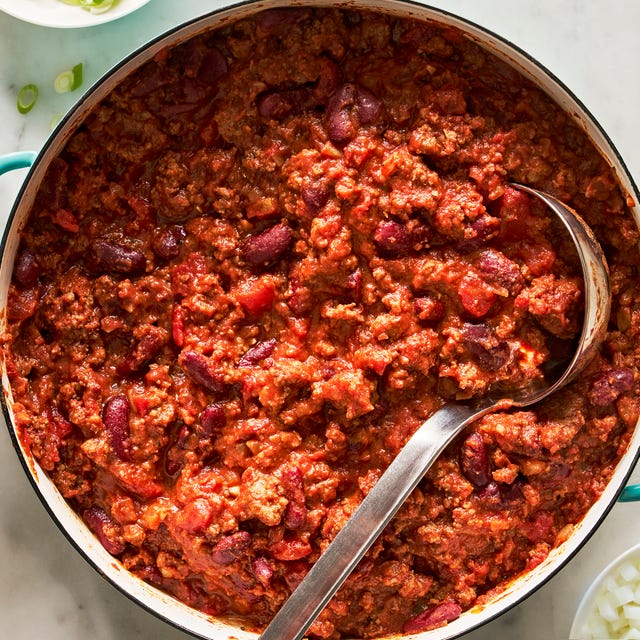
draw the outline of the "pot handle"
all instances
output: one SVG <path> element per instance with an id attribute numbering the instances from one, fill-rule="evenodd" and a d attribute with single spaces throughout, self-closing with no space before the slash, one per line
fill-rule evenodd
<path id="1" fill-rule="evenodd" d="M 631 502 L 640 501 L 640 484 L 633 484 L 625 487 L 621 493 L 618 499 L 619 502 Z"/>
<path id="2" fill-rule="evenodd" d="M 0 175 L 16 169 L 28 168 L 33 164 L 37 156 L 37 152 L 33 151 L 20 151 L 3 155 L 0 155 Z"/>

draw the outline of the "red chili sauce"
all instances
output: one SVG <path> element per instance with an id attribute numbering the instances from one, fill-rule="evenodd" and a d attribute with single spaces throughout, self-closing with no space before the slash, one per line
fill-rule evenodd
<path id="1" fill-rule="evenodd" d="M 534 567 L 568 536 L 605 487 L 640 414 L 638 395 L 638 233 L 627 198 L 595 148 L 564 112 L 518 74 L 452 29 L 371 13 L 306 9 L 268 11 L 165 51 L 121 83 L 87 118 L 49 168 L 22 236 L 11 287 L 5 348 L 20 438 L 102 543 L 129 571 L 197 609 L 257 628 L 266 625 L 421 422 L 447 401 L 480 397 L 492 388 L 518 388 L 541 376 L 546 366 L 569 355 L 582 323 L 583 286 L 576 258 L 549 211 L 506 183 L 516 181 L 547 190 L 572 206 L 590 222 L 608 254 L 614 290 L 613 315 L 605 346 L 578 382 L 535 408 L 491 414 L 475 424 L 443 454 L 311 629 L 312 638 L 371 637 L 444 625 Z"/>

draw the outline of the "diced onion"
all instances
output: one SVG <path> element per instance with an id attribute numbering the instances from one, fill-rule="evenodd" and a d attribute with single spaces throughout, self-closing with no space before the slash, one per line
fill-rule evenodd
<path id="1" fill-rule="evenodd" d="M 635 565 L 629 562 L 623 564 L 620 568 L 619 573 L 623 580 L 628 583 L 636 581 L 639 582 L 640 575 L 640 571 Z"/>
<path id="2" fill-rule="evenodd" d="M 640 558 L 626 560 L 609 576 L 604 580 L 596 596 L 594 606 L 587 619 L 584 631 L 584 640 L 640 640 Z"/>
<path id="3" fill-rule="evenodd" d="M 624 584 L 621 586 L 616 588 L 613 592 L 613 599 L 616 606 L 621 606 L 631 602 L 634 600 L 634 590 L 630 585 Z"/>
<path id="4" fill-rule="evenodd" d="M 633 620 L 640 620 L 640 604 L 629 604 L 623 606 L 623 611 L 624 617 Z"/>

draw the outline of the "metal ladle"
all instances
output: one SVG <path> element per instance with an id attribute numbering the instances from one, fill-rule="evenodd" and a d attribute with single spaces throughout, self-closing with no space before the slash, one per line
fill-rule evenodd
<path id="1" fill-rule="evenodd" d="M 594 354 L 605 333 L 610 311 L 610 290 L 607 264 L 601 248 L 588 226 L 566 205 L 548 194 L 520 185 L 511 185 L 542 200 L 563 222 L 577 249 L 585 284 L 583 326 L 577 349 L 568 365 L 554 382 L 542 381 L 517 391 L 510 397 L 484 397 L 471 404 L 452 403 L 444 405 L 420 426 L 288 599 L 261 636 L 259 640 L 300 640 L 308 628 L 327 604 L 447 445 L 470 423 L 489 412 L 531 405 L 554 393 L 578 374 Z"/>

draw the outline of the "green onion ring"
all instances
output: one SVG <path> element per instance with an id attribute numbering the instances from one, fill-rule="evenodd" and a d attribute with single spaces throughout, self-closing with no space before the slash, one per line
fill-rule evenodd
<path id="1" fill-rule="evenodd" d="M 34 84 L 27 84 L 22 87 L 18 93 L 17 100 L 17 109 L 22 114 L 28 113 L 34 106 L 38 97 L 38 87 Z"/>
<path id="2" fill-rule="evenodd" d="M 66 70 L 58 74 L 54 80 L 54 90 L 60 94 L 74 91 L 82 85 L 83 77 L 83 63 L 78 63 L 70 70 Z"/>
<path id="3" fill-rule="evenodd" d="M 73 85 L 73 72 L 69 70 L 60 73 L 55 77 L 53 85 L 56 92 L 60 94 L 70 92 Z"/>
<path id="4" fill-rule="evenodd" d="M 111 10 L 119 0 L 59 0 L 68 5 L 79 7 L 94 14 L 99 14 Z"/>

